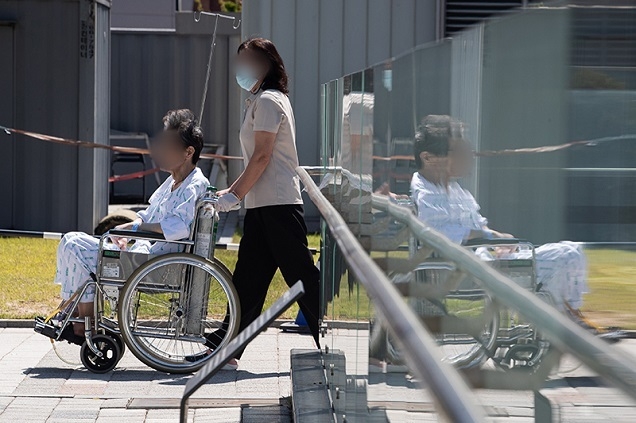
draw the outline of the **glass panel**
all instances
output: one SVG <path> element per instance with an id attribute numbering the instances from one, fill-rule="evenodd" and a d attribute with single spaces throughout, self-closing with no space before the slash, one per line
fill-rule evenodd
<path id="1" fill-rule="evenodd" d="M 531 389 L 530 382 L 542 383 L 550 369 L 554 377 L 595 375 L 570 356 L 560 357 L 560 364 L 550 361 L 554 348 L 529 321 L 484 289 L 483 282 L 456 272 L 456 264 L 434 251 L 427 250 L 403 224 L 371 206 L 371 194 L 389 197 L 391 202 L 410 208 L 424 223 L 463 247 L 594 334 L 622 335 L 606 327 L 633 329 L 636 285 L 629 280 L 635 264 L 636 196 L 633 158 L 636 135 L 636 12 L 632 9 L 594 8 L 540 8 L 483 23 L 441 42 L 420 47 L 404 55 L 323 85 L 321 188 L 358 239 L 439 344 L 443 357 L 458 368 L 472 368 L 480 387 Z M 349 266 L 323 222 L 321 263 L 327 326 L 325 364 L 337 414 L 347 415 L 347 421 L 370 411 L 390 419 L 406 405 L 422 414 L 431 413 L 431 397 L 406 365 L 399 340 L 393 336 Z M 509 234 L 524 240 L 505 247 L 488 245 L 484 238 L 500 238 Z M 519 407 L 535 406 L 527 394 L 511 393 Z M 525 378 L 508 378 L 510 368 L 527 373 Z M 487 391 L 476 391 L 489 406 Z M 477 245 L 466 245 L 473 238 L 482 239 Z M 568 404 L 559 404 L 567 415 Z"/>

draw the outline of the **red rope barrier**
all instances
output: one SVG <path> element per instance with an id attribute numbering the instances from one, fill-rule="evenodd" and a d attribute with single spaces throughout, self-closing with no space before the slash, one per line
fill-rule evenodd
<path id="1" fill-rule="evenodd" d="M 155 173 L 160 171 L 159 167 L 147 170 L 140 171 L 128 174 L 120 175 L 116 175 L 109 177 L 108 182 L 114 182 L 123 181 L 141 178 Z"/>
<path id="2" fill-rule="evenodd" d="M 148 149 L 143 149 L 131 147 L 115 146 L 108 145 L 91 142 L 75 140 L 59 137 L 44 134 L 28 131 L 0 126 L 0 128 L 9 134 L 11 133 L 18 134 L 48 142 L 87 148 L 96 148 L 125 153 L 149 155 L 150 153 Z M 243 157 L 212 154 L 201 154 L 200 159 L 242 160 L 243 160 Z"/>

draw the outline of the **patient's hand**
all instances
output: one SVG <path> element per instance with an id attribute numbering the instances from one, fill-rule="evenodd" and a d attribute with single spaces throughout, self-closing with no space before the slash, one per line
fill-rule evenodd
<path id="1" fill-rule="evenodd" d="M 128 242 L 128 238 L 114 236 L 110 236 L 111 241 L 121 250 L 126 250 Z"/>
<path id="2" fill-rule="evenodd" d="M 494 237 L 496 238 L 507 239 L 514 238 L 514 236 L 512 234 L 504 233 L 499 232 L 491 229 L 492 232 Z"/>
<path id="3" fill-rule="evenodd" d="M 517 252 L 518 247 L 516 246 L 499 246 L 494 249 L 495 256 L 499 258 L 504 258 L 516 252 Z"/>
<path id="4" fill-rule="evenodd" d="M 389 197 L 393 200 L 407 200 L 411 198 L 407 195 L 401 194 L 397 194 L 390 191 L 390 187 L 388 183 L 386 182 L 379 187 L 375 190 L 374 194 L 384 195 Z"/>
<path id="5" fill-rule="evenodd" d="M 110 236 L 111 241 L 121 250 L 126 250 L 128 242 L 128 238 L 115 236 Z M 113 229 L 122 230 L 131 230 L 134 222 L 129 222 L 117 226 Z"/>
<path id="6" fill-rule="evenodd" d="M 518 247 L 519 246 L 497 246 L 494 250 L 495 256 L 499 258 L 503 258 L 507 256 L 516 252 Z M 499 232 L 491 229 L 494 238 L 505 239 L 510 239 L 515 237 L 511 234 Z"/>

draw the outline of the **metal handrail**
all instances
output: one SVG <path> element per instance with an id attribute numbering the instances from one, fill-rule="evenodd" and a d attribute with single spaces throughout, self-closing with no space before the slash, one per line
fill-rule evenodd
<path id="1" fill-rule="evenodd" d="M 422 242 L 456 264 L 458 268 L 480 280 L 486 290 L 494 296 L 501 303 L 516 310 L 539 329 L 560 351 L 567 352 L 577 357 L 585 364 L 636 400 L 636 366 L 628 366 L 633 360 L 616 349 L 611 349 L 605 342 L 589 333 L 552 307 L 534 295 L 518 286 L 510 279 L 486 264 L 475 255 L 460 246 L 453 243 L 441 234 L 422 223 L 410 209 L 392 203 L 388 197 L 372 194 L 372 207 L 387 212 L 398 221 L 408 225 L 413 234 Z"/>
<path id="2" fill-rule="evenodd" d="M 478 406 L 478 402 L 472 392 L 454 368 L 442 361 L 441 353 L 435 341 L 423 326 L 416 315 L 405 303 L 395 287 L 362 247 L 341 216 L 326 198 L 322 194 L 307 171 L 301 167 L 297 167 L 296 171 L 304 185 L 307 193 L 329 227 L 332 235 L 341 250 L 350 269 L 356 277 L 365 287 L 369 295 L 391 330 L 403 345 L 406 360 L 417 377 L 426 382 L 450 421 L 459 422 L 479 422 L 484 420 L 484 409 Z"/>

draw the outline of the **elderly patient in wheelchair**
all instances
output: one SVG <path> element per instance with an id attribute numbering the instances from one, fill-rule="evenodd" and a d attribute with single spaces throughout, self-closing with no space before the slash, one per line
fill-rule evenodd
<path id="1" fill-rule="evenodd" d="M 418 217 L 429 226 L 447 236 L 451 241 L 464 244 L 473 239 L 498 239 L 513 238 L 511 234 L 502 233 L 489 228 L 487 219 L 480 214 L 480 207 L 471 193 L 460 186 L 457 180 L 470 172 L 472 164 L 472 150 L 463 136 L 463 124 L 449 116 L 432 115 L 425 117 L 415 138 L 414 153 L 416 164 L 419 170 L 412 175 L 411 186 L 412 199 L 417 209 Z M 535 249 L 536 276 L 538 286 L 544 291 L 549 293 L 555 307 L 574 317 L 580 317 L 579 309 L 583 303 L 583 296 L 587 291 L 587 267 L 585 255 L 577 244 L 566 241 L 542 245 Z M 516 251 L 514 247 L 508 248 L 496 248 L 494 253 L 497 258 L 531 258 L 532 250 Z M 480 255 L 486 259 L 492 259 L 489 253 L 482 251 Z"/>
<path id="2" fill-rule="evenodd" d="M 115 227 L 119 229 L 160 233 L 164 239 L 171 241 L 188 238 L 195 213 L 195 207 L 198 199 L 206 190 L 209 184 L 207 179 L 196 165 L 203 147 L 203 135 L 194 115 L 189 109 L 170 110 L 163 118 L 164 129 L 151 146 L 152 157 L 158 167 L 171 174 L 149 199 L 148 209 L 138 212 L 137 220 Z M 87 282 L 95 279 L 100 240 L 86 233 L 72 232 L 66 234 L 60 242 L 57 253 L 57 270 L 54 282 L 61 285 L 61 296 L 65 301 L 82 289 Z M 129 247 L 127 238 L 111 236 L 112 243 L 105 248 L 157 255 L 180 251 L 181 245 L 137 240 Z M 77 317 L 94 316 L 95 285 L 91 284 L 83 293 L 77 308 L 71 312 Z M 74 323 L 66 326 L 60 338 L 79 345 L 84 342 L 84 323 Z"/>

